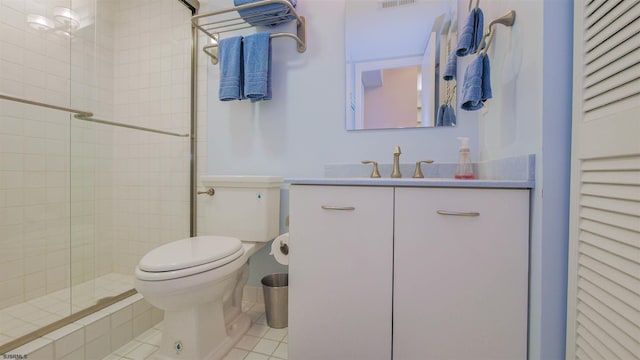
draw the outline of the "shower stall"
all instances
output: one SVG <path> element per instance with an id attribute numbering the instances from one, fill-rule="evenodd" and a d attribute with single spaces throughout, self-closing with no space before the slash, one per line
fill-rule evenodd
<path id="1" fill-rule="evenodd" d="M 193 1 L 171 0 L 9 0 L 0 2 L 0 349 L 61 320 L 133 293 L 133 271 L 141 256 L 154 247 L 194 233 L 196 167 L 203 161 L 195 156 L 198 146 L 206 146 L 206 141 L 198 141 L 195 117 L 204 107 L 196 108 L 197 74 L 191 18 Z"/>

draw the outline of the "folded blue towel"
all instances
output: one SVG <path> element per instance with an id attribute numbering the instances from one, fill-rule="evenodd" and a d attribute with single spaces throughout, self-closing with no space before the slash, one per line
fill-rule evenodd
<path id="1" fill-rule="evenodd" d="M 270 39 L 268 41 L 268 57 L 267 62 L 268 66 L 267 71 L 266 90 L 266 94 L 260 98 L 260 96 L 251 98 L 251 102 L 255 102 L 263 100 L 272 100 L 272 47 Z"/>
<path id="2" fill-rule="evenodd" d="M 485 101 L 491 98 L 492 96 L 490 80 L 490 63 L 487 55 L 480 54 L 467 67 L 463 84 L 462 95 L 462 103 L 461 108 L 465 110 L 477 110 L 483 107 Z"/>
<path id="3" fill-rule="evenodd" d="M 457 56 L 464 56 L 470 54 L 475 53 L 479 46 L 483 36 L 484 20 L 483 11 L 479 8 L 472 10 L 468 18 L 466 23 L 462 29 L 459 36 L 458 45 L 456 52 Z"/>
<path id="4" fill-rule="evenodd" d="M 456 78 L 457 68 L 457 56 L 455 52 L 451 52 L 449 55 L 448 59 L 443 75 L 443 79 L 447 81 L 453 80 Z"/>
<path id="5" fill-rule="evenodd" d="M 253 34 L 245 37 L 243 42 L 244 60 L 244 94 L 246 98 L 252 99 L 252 101 L 267 100 L 271 99 L 270 78 L 271 58 L 270 33 L 266 32 Z"/>
<path id="6" fill-rule="evenodd" d="M 290 14 L 289 7 L 284 4 L 279 4 L 268 4 L 247 9 L 238 10 L 239 15 L 248 23 L 255 26 L 259 25 L 274 26 L 279 23 L 295 19 L 295 16 Z M 258 2 L 259 0 L 234 0 L 234 5 L 237 6 Z M 297 5 L 297 0 L 288 0 L 294 7 Z"/>
<path id="7" fill-rule="evenodd" d="M 226 38 L 219 41 L 219 62 L 220 74 L 219 99 L 222 101 L 241 100 L 244 98 L 243 93 L 243 70 L 242 37 L 236 36 L 237 37 Z"/>

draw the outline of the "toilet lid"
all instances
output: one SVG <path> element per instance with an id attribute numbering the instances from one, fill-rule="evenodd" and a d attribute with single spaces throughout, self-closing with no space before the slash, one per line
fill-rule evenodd
<path id="1" fill-rule="evenodd" d="M 221 260 L 235 254 L 242 248 L 242 244 L 240 240 L 234 237 L 214 236 L 198 236 L 174 241 L 153 249 L 142 258 L 138 266 L 140 270 L 150 272 L 163 272 L 172 271 L 189 268 Z M 236 259 L 230 257 L 230 261 Z"/>

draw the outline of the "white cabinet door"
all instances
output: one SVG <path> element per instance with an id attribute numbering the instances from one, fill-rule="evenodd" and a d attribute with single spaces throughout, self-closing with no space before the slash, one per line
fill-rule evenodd
<path id="1" fill-rule="evenodd" d="M 393 188 L 377 187 L 325 186 L 292 185 L 290 189 L 289 321 L 289 358 L 297 360 L 389 360 L 391 356 L 391 343 L 393 232 Z"/>
<path id="2" fill-rule="evenodd" d="M 438 359 L 512 360 L 526 359 L 528 278 L 529 190 L 417 188 L 396 188 L 394 257 L 393 360 Z M 475 213 L 480 216 L 461 216 L 454 213 Z"/>

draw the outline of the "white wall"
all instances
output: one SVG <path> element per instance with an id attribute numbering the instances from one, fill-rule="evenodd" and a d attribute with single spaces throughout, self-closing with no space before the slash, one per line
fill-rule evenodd
<path id="1" fill-rule="evenodd" d="M 539 214 L 541 218 L 540 235 L 535 239 L 540 241 L 540 263 L 538 269 L 541 280 L 540 302 L 541 322 L 539 332 L 540 339 L 539 354 L 534 352 L 535 358 L 545 359 L 564 358 L 566 333 L 566 311 L 569 223 L 570 164 L 571 140 L 573 65 L 573 1 L 545 0 L 544 5 L 544 18 L 543 29 L 544 37 L 543 80 L 543 122 L 540 164 L 542 168 L 540 174 L 542 186 L 536 200 L 540 207 Z"/>
<path id="2" fill-rule="evenodd" d="M 476 121 L 465 121 L 466 114 L 461 114 L 460 126 L 456 128 L 355 131 L 345 131 L 345 72 L 344 27 L 341 21 L 344 16 L 344 0 L 306 0 L 299 3 L 299 12 L 307 18 L 308 50 L 300 55 L 295 49 L 295 42 L 287 38 L 273 39 L 273 100 L 255 104 L 246 101 L 222 102 L 217 100 L 219 76 L 217 66 L 208 65 L 209 107 L 208 117 L 209 129 L 209 169 L 212 174 L 274 174 L 289 177 L 323 176 L 323 165 L 334 163 L 358 163 L 365 158 L 386 163 L 392 163 L 394 145 L 400 145 L 403 153 L 400 161 L 407 163 L 429 158 L 439 162 L 457 162 L 457 136 L 471 136 L 474 147 L 477 130 Z M 283 28 L 291 31 L 292 23 Z"/>
<path id="3" fill-rule="evenodd" d="M 493 98 L 485 111 L 478 113 L 481 160 L 487 160 L 519 155 L 536 154 L 536 187 L 532 193 L 530 268 L 530 333 L 529 346 L 531 359 L 564 359 L 566 304 L 566 270 L 567 264 L 569 173 L 572 66 L 572 0 L 525 1 L 517 0 L 484 2 L 485 23 L 513 9 L 517 12 L 516 22 L 511 30 L 498 24 L 489 54 L 491 61 Z"/>

